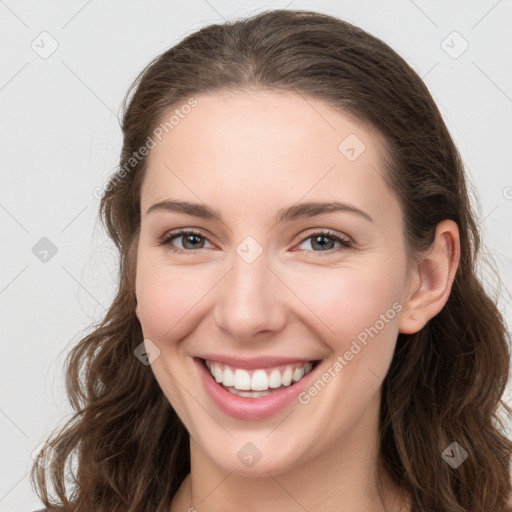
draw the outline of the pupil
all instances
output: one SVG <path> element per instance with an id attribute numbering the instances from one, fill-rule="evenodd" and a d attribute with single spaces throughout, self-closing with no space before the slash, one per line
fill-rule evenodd
<path id="1" fill-rule="evenodd" d="M 334 240 L 331 240 L 331 242 L 324 243 L 320 242 L 319 245 L 320 248 L 325 249 L 329 249 L 333 247 L 326 247 L 334 243 Z M 321 240 L 330 240 L 329 237 L 323 236 L 318 236 L 313 239 L 314 243 L 313 244 L 314 246 L 316 242 L 318 245 L 318 241 Z"/>
<path id="2" fill-rule="evenodd" d="M 196 242 L 202 238 L 198 235 L 194 234 L 189 234 L 189 235 L 185 237 L 185 246 L 190 243 L 192 247 L 196 247 L 197 245 L 198 244 L 194 244 L 194 238 Z"/>

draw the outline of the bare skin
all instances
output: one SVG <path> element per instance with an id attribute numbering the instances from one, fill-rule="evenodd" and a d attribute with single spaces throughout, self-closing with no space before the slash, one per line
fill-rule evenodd
<path id="1" fill-rule="evenodd" d="M 383 380 L 390 365 L 398 333 L 415 333 L 442 309 L 449 296 L 459 258 L 458 226 L 449 220 L 439 224 L 433 246 L 407 266 L 401 207 L 383 179 L 382 148 L 378 135 L 363 124 L 317 100 L 290 93 L 264 92 L 225 93 L 197 97 L 198 105 L 151 150 L 141 194 L 141 221 L 136 278 L 137 312 L 145 339 L 151 339 L 161 353 L 150 365 L 159 384 L 191 435 L 191 471 L 172 501 L 171 512 L 187 511 L 191 503 L 198 512 L 237 511 L 410 511 L 406 493 L 402 493 L 389 474 L 377 468 L 379 405 Z M 268 419 L 243 421 L 222 413 L 210 399 L 200 379 L 192 357 L 208 352 L 246 357 L 273 355 L 320 360 L 319 375 L 330 371 L 339 356 L 344 357 L 362 332 L 373 326 L 376 331 L 335 375 L 324 389 L 306 403 L 297 401 Z M 365 213 L 338 211 L 276 223 L 277 212 L 296 203 L 313 202 L 343 202 Z M 146 213 L 152 205 L 169 199 L 205 204 L 221 213 L 222 221 L 157 209 Z M 249 441 L 263 454 L 260 460 L 250 468 L 244 466 L 236 454 Z M 263 252 L 249 264 L 235 249 L 250 235 Z M 159 240 L 180 228 L 201 232 L 199 238 L 180 236 L 161 246 Z M 319 235 L 325 228 L 336 234 Z M 353 245 L 349 249 L 335 237 Z M 324 244 L 314 242 L 322 235 Z"/>

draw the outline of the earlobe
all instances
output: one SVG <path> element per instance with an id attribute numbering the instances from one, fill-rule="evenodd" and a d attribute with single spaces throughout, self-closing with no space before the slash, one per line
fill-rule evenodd
<path id="1" fill-rule="evenodd" d="M 399 323 L 399 332 L 407 334 L 416 333 L 424 327 L 428 321 L 440 312 L 448 300 L 460 258 L 460 243 L 458 226 L 454 221 L 446 220 L 438 224 L 434 240 L 430 249 L 420 256 L 415 266 L 413 283 L 406 299 Z"/>

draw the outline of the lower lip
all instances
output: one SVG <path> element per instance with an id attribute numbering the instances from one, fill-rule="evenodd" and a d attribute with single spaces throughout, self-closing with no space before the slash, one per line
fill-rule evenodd
<path id="1" fill-rule="evenodd" d="M 198 367 L 203 384 L 212 400 L 222 412 L 233 417 L 244 420 L 261 420 L 272 416 L 282 410 L 297 398 L 298 394 L 302 392 L 310 383 L 316 373 L 318 364 L 304 377 L 299 381 L 284 389 L 259 398 L 250 398 L 242 397 L 232 394 L 215 381 L 211 374 L 204 364 L 202 359 L 194 358 L 194 362 Z"/>

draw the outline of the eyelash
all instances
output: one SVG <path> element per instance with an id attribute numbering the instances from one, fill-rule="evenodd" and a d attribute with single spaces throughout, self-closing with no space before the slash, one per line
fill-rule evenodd
<path id="1" fill-rule="evenodd" d="M 300 239 L 298 243 L 299 245 L 310 238 L 321 236 L 324 236 L 332 239 L 341 244 L 341 246 L 336 248 L 330 249 L 323 251 L 307 251 L 315 253 L 319 256 L 330 255 L 341 250 L 353 249 L 354 247 L 352 241 L 347 238 L 340 237 L 336 232 L 326 229 L 322 229 Z M 173 240 L 184 235 L 195 235 L 205 239 L 209 238 L 199 231 L 186 229 L 182 229 L 175 232 L 168 233 L 162 237 L 157 245 L 160 246 L 169 246 L 165 248 L 174 253 L 184 253 L 191 256 L 197 250 L 186 250 L 174 247 L 170 244 Z"/>

